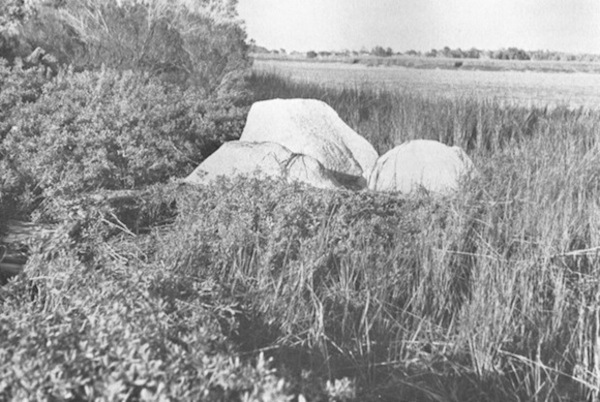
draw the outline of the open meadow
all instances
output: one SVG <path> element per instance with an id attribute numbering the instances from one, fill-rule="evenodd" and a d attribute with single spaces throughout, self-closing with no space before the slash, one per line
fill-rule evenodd
<path id="1" fill-rule="evenodd" d="M 448 67 L 453 61 L 446 60 L 444 65 L 437 67 L 434 60 L 413 58 L 413 63 L 406 66 L 353 64 L 338 62 L 321 62 L 257 59 L 254 63 L 254 71 L 273 72 L 287 76 L 296 81 L 318 83 L 325 85 L 348 87 L 357 87 L 364 86 L 385 89 L 401 90 L 413 94 L 421 94 L 426 96 L 456 98 L 463 97 L 486 99 L 494 99 L 506 104 L 531 105 L 545 107 L 567 106 L 571 108 L 583 107 L 600 109 L 600 71 L 588 72 L 584 69 L 579 69 L 570 62 L 492 61 L 465 61 L 463 66 L 459 68 Z M 431 63 L 426 67 L 418 65 L 420 61 Z M 469 68 L 469 62 L 474 63 L 473 68 Z"/>
<path id="2" fill-rule="evenodd" d="M 200 10 L 169 1 L 145 2 L 82 1 L 11 11 L 19 34 L 2 43 L 5 58 L 0 59 L 0 401 L 323 401 L 528 402 L 597 401 L 600 397 L 600 125 L 598 75 L 590 73 L 492 72 L 256 61 L 252 68 L 243 28 L 223 8 Z M 410 139 L 431 139 L 464 148 L 480 173 L 462 183 L 457 193 L 441 196 L 422 191 L 410 194 L 318 189 L 304 184 L 250 177 L 222 178 L 209 185 L 190 185 L 181 181 L 224 143 L 240 138 L 252 103 L 273 98 L 310 98 L 325 101 L 381 155 Z"/>

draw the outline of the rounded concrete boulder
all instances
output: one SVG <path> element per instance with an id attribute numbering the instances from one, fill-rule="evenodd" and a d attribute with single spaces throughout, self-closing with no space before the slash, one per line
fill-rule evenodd
<path id="1" fill-rule="evenodd" d="M 421 188 L 430 192 L 448 195 L 458 190 L 460 182 L 463 178 L 475 173 L 474 165 L 466 153 L 459 147 L 449 147 L 437 141 L 427 140 L 414 140 L 396 147 L 379 158 L 369 178 L 368 188 L 375 191 L 410 193 Z"/>
<path id="2" fill-rule="evenodd" d="M 306 155 L 316 159 L 342 183 L 354 183 L 361 187 L 366 187 L 368 177 L 378 157 L 377 152 L 369 142 L 349 127 L 330 106 L 321 101 L 312 99 L 276 99 L 253 103 L 251 108 L 240 141 L 266 141 L 278 143 L 295 153 Z"/>
<path id="3" fill-rule="evenodd" d="M 193 184 L 208 184 L 223 176 L 230 178 L 241 175 L 253 175 L 264 178 L 285 179 L 289 182 L 298 181 L 318 188 L 329 189 L 336 189 L 342 187 L 327 171 L 318 161 L 311 157 L 293 153 L 282 145 L 270 142 L 254 142 L 232 141 L 224 144 L 196 168 L 183 182 Z"/>

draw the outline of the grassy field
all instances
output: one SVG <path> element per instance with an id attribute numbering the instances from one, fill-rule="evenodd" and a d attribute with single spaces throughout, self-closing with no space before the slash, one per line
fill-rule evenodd
<path id="1" fill-rule="evenodd" d="M 253 77 L 259 98 L 308 97 L 322 99 L 338 111 L 343 119 L 374 144 L 380 154 L 411 138 L 430 138 L 465 148 L 481 171 L 480 179 L 468 184 L 458 198 L 442 199 L 390 197 L 372 194 L 346 196 L 340 207 L 329 204 L 316 238 L 318 246 L 305 247 L 298 257 L 299 266 L 284 258 L 293 278 L 312 278 L 301 293 L 312 311 L 308 317 L 297 315 L 305 308 L 292 304 L 293 315 L 276 315 L 282 328 L 291 328 L 290 339 L 313 339 L 308 344 L 317 345 L 330 376 L 348 375 L 359 383 L 362 399 L 381 400 L 492 401 L 524 401 L 593 400 L 599 396 L 600 374 L 600 288 L 597 256 L 600 239 L 600 157 L 597 135 L 600 124 L 599 112 L 559 107 L 549 110 L 465 97 L 450 99 L 426 97 L 392 89 L 361 87 L 332 87 L 327 84 L 300 82 L 279 75 L 259 73 Z M 271 278 L 265 282 L 291 286 Z"/>
<path id="2" fill-rule="evenodd" d="M 34 221 L 55 223 L 52 235 L 42 234 L 28 245 L 30 256 L 24 273 L 0 287 L 0 400 L 192 401 L 592 401 L 600 397 L 600 187 L 599 112 L 586 108 L 524 106 L 487 98 L 428 96 L 383 86 L 347 85 L 292 80 L 286 75 L 258 72 L 247 79 L 246 98 L 237 105 L 212 111 L 199 94 L 144 84 L 144 91 L 128 91 L 137 82 L 124 73 L 66 73 L 44 86 L 37 101 L 15 107 L 21 128 L 9 131 L 3 145 L 10 149 L 20 145 L 32 155 L 19 165 L 49 175 L 55 185 L 30 216 Z M 311 97 L 328 102 L 350 126 L 370 141 L 380 154 L 407 140 L 424 137 L 465 148 L 481 173 L 454 197 L 406 196 L 365 192 L 324 191 L 298 185 L 244 178 L 196 187 L 158 181 L 131 189 L 137 198 L 120 197 L 108 202 L 89 190 L 99 191 L 97 165 L 85 178 L 93 183 L 80 190 L 81 180 L 56 180 L 66 174 L 57 155 L 69 160 L 80 142 L 92 150 L 98 131 L 108 138 L 113 124 L 116 140 L 132 142 L 130 147 L 110 142 L 103 152 L 126 150 L 132 162 L 150 139 L 160 140 L 158 151 L 175 149 L 182 160 L 174 176 L 185 177 L 193 166 L 180 152 L 187 143 L 165 135 L 200 125 L 206 138 L 203 153 L 239 131 L 246 104 L 260 99 Z M 119 125 L 124 105 L 142 118 Z M 142 163 L 117 171 L 125 175 L 153 170 Z M 63 117 L 65 130 L 58 130 L 54 116 Z M 44 140 L 45 148 L 23 141 Z M 25 73 L 6 69 L 6 76 Z M 73 138 L 64 146 L 56 139 Z M 111 187 L 99 195 L 114 194 Z M 54 114 L 40 113 L 58 107 Z"/>
<path id="3" fill-rule="evenodd" d="M 382 66 L 377 67 L 360 64 L 314 62 L 282 60 L 254 60 L 254 70 L 265 72 L 276 72 L 297 81 L 317 83 L 339 87 L 361 86 L 400 90 L 435 98 L 444 97 L 450 98 L 463 97 L 483 99 L 493 99 L 508 105 L 516 103 L 525 106 L 553 107 L 557 106 L 600 108 L 600 81 L 597 69 L 592 73 L 587 73 L 566 62 L 482 61 L 475 61 L 477 68 L 441 68 L 432 63 L 443 62 L 436 59 L 424 59 L 412 58 L 418 62 L 429 63 L 426 68 L 420 68 L 416 65 Z M 554 72 L 549 73 L 539 67 L 540 63 L 555 66 Z M 488 63 L 499 66 L 498 70 L 478 68 Z"/>
<path id="4" fill-rule="evenodd" d="M 598 65 L 588 63 L 531 63 L 460 60 L 410 58 L 366 59 L 313 63 L 257 60 L 252 74 L 244 26 L 234 16 L 235 2 L 202 4 L 169 0 L 146 2 L 81 0 L 76 2 L 9 2 L 0 7 L 0 20 L 16 28 L 0 31 L 0 127 L 0 401 L 241 401 L 493 402 L 592 401 L 600 400 L 600 126 Z M 371 142 L 380 154 L 409 139 L 428 138 L 464 148 L 480 171 L 453 196 L 438 197 L 422 192 L 408 196 L 367 191 L 326 191 L 298 184 L 247 177 L 220 180 L 206 187 L 181 183 L 186 176 L 225 142 L 240 138 L 251 103 L 265 98 L 319 98 L 333 107 L 345 122 Z M 39 47 L 48 53 L 40 58 L 29 53 Z"/>
<path id="5" fill-rule="evenodd" d="M 303 55 L 291 55 L 255 53 L 252 58 L 259 61 L 272 61 L 307 62 L 323 64 L 355 64 L 373 67 L 402 67 L 420 69 L 448 69 L 453 70 L 457 69 L 456 63 L 461 63 L 459 68 L 466 70 L 500 71 L 560 72 L 567 73 L 600 73 L 600 63 L 592 61 L 537 60 L 505 60 L 481 58 L 477 59 L 461 58 L 429 57 L 402 55 L 387 57 L 378 57 L 369 55 L 349 56 L 330 56 L 308 59 Z"/>

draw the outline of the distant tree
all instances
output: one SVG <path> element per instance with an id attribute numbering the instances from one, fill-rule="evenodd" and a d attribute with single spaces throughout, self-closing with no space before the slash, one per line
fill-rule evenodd
<path id="1" fill-rule="evenodd" d="M 501 60 L 508 59 L 508 54 L 503 50 L 497 50 L 492 53 L 492 58 Z"/>
<path id="2" fill-rule="evenodd" d="M 506 49 L 501 49 L 496 51 L 492 53 L 492 58 L 496 59 L 505 60 L 530 60 L 531 58 L 529 54 L 524 50 L 513 47 Z"/>
<path id="3" fill-rule="evenodd" d="M 412 50 L 407 51 L 406 54 L 410 56 L 416 56 L 420 55 L 420 53 L 416 51 L 411 49 Z"/>
<path id="4" fill-rule="evenodd" d="M 450 51 L 450 56 L 453 58 L 464 58 L 462 50 L 459 48 L 455 49 Z"/>
<path id="5" fill-rule="evenodd" d="M 529 54 L 525 51 L 524 50 L 513 47 L 512 47 L 508 49 L 508 54 L 510 59 L 513 60 L 530 60 L 530 58 Z"/>
<path id="6" fill-rule="evenodd" d="M 424 55 L 427 57 L 437 57 L 438 55 L 438 51 L 436 49 L 432 49 Z"/>
<path id="7" fill-rule="evenodd" d="M 476 59 L 480 58 L 480 52 L 479 50 L 475 48 L 472 48 L 466 52 L 466 57 L 469 58 Z"/>
<path id="8" fill-rule="evenodd" d="M 393 48 L 387 47 L 389 48 L 384 48 L 380 46 L 375 46 L 371 51 L 371 55 L 379 57 L 389 57 L 393 55 L 394 53 L 392 49 Z"/>
<path id="9" fill-rule="evenodd" d="M 316 58 L 317 57 L 317 53 L 315 51 L 311 50 L 306 53 L 306 57 L 312 59 L 312 58 Z"/>
<path id="10" fill-rule="evenodd" d="M 372 49 L 370 53 L 371 53 L 371 55 L 379 57 L 385 57 L 385 50 L 384 48 L 380 46 L 377 46 L 373 48 Z"/>

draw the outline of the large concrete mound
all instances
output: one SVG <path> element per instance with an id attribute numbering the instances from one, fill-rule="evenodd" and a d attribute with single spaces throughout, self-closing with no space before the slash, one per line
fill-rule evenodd
<path id="1" fill-rule="evenodd" d="M 223 176 L 230 178 L 240 175 L 254 175 L 265 178 L 285 178 L 288 182 L 298 181 L 318 188 L 335 189 L 342 187 L 317 160 L 309 156 L 295 154 L 282 145 L 271 142 L 254 142 L 232 141 L 224 144 L 214 153 L 198 166 L 184 181 L 191 184 L 208 184 Z"/>
<path id="2" fill-rule="evenodd" d="M 267 141 L 281 144 L 293 152 L 313 157 L 317 160 L 339 180 L 345 183 L 354 183 L 363 188 L 378 157 L 377 153 L 371 144 L 342 121 L 338 115 L 330 106 L 323 102 L 311 99 L 277 99 L 253 103 L 240 141 Z"/>
<path id="3" fill-rule="evenodd" d="M 369 189 L 376 191 L 397 192 L 408 194 L 420 188 L 433 192 L 447 195 L 457 191 L 462 178 L 474 172 L 474 166 L 471 160 L 461 148 L 447 146 L 439 142 L 430 140 L 414 140 L 396 147 L 379 158 L 370 176 L 368 185 Z"/>

